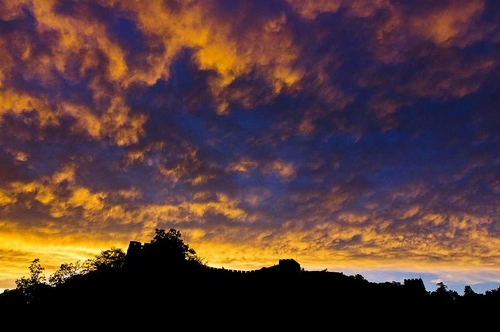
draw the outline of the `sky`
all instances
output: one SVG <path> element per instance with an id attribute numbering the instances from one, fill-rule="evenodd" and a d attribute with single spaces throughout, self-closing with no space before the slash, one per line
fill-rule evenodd
<path id="1" fill-rule="evenodd" d="M 33 0 L 0 1 L 0 269 L 0 290 L 15 288 L 15 280 L 29 274 L 28 265 L 37 257 L 48 276 L 62 264 L 83 261 L 113 247 L 126 250 L 130 241 L 150 242 L 158 229 L 179 229 L 184 240 L 208 266 L 247 270 L 276 265 L 280 259 L 293 258 L 305 269 L 360 274 L 373 283 L 422 277 L 428 291 L 436 290 L 438 281 L 461 294 L 466 284 L 478 293 L 500 287 L 500 2 L 496 0 L 226 0 L 167 0 L 163 1 L 105 0 L 71 1 Z"/>

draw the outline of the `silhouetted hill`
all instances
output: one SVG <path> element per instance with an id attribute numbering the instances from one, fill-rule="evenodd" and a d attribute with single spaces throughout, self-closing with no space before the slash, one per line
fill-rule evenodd
<path id="1" fill-rule="evenodd" d="M 497 318 L 494 314 L 500 303 L 499 290 L 481 294 L 469 293 L 463 296 L 447 290 L 444 285 L 433 292 L 427 292 L 421 279 L 407 279 L 402 282 L 371 283 L 360 275 L 348 276 L 342 273 L 321 271 L 305 271 L 294 259 L 281 259 L 277 265 L 253 271 L 235 271 L 208 267 L 197 258 L 194 251 L 180 240 L 180 233 L 170 233 L 161 232 L 149 245 L 131 242 L 126 254 L 117 249 L 106 251 L 90 263 L 93 268 L 84 273 L 72 274 L 52 285 L 36 281 L 37 273 L 17 284 L 21 287 L 0 294 L 0 312 L 5 323 L 17 316 L 16 324 L 25 328 L 45 326 L 53 330 L 66 329 L 143 329 L 159 327 L 163 330 L 205 328 L 228 330 L 269 330 L 326 328 L 331 330 L 350 329 L 358 330 L 380 328 L 387 330 L 425 329 L 432 330 L 438 327 L 449 329 L 469 327 L 475 329 Z"/>

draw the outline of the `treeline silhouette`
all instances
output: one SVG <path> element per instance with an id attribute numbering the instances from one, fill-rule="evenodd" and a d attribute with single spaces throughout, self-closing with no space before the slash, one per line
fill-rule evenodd
<path id="1" fill-rule="evenodd" d="M 491 323 L 496 324 L 496 317 L 500 304 L 500 287 L 482 294 L 476 293 L 467 285 L 462 296 L 440 282 L 434 291 L 426 291 L 422 279 L 405 279 L 403 283 L 397 282 L 376 283 L 367 281 L 362 275 L 347 276 L 341 272 L 305 271 L 294 259 L 280 259 L 277 265 L 253 271 L 238 271 L 212 268 L 206 265 L 189 245 L 184 243 L 178 230 L 157 229 L 151 242 L 142 244 L 132 240 L 126 252 L 114 247 L 84 262 L 65 263 L 49 277 L 45 276 L 39 259 L 34 259 L 29 267 L 30 275 L 16 280 L 16 288 L 0 293 L 0 313 L 3 323 L 14 317 L 22 317 L 15 322 L 21 328 L 35 328 L 45 325 L 53 330 L 89 329 L 93 328 L 108 329 L 156 328 L 160 326 L 163 330 L 203 328 L 213 327 L 219 330 L 269 330 L 326 328 L 332 330 L 340 330 L 341 326 L 356 330 L 376 327 L 388 330 L 402 330 L 434 327 L 451 328 L 474 328 Z"/>

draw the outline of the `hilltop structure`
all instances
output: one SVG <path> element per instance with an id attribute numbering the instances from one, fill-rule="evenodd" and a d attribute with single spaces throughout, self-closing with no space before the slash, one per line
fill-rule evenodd
<path id="1" fill-rule="evenodd" d="M 151 263 L 158 258 L 153 245 L 151 242 L 144 244 L 138 241 L 130 241 L 126 254 L 125 265 L 127 267 L 143 267 Z M 207 268 L 211 270 L 215 270 L 227 272 L 242 273 L 250 273 L 260 271 L 276 271 L 288 273 L 297 273 L 303 270 L 298 262 L 293 259 L 289 258 L 287 259 L 280 259 L 277 265 L 266 267 L 256 270 L 239 270 L 220 268 L 205 266 Z"/>

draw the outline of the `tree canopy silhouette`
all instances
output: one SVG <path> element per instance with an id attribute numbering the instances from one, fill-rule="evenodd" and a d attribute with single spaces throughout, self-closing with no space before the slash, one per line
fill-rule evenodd
<path id="1" fill-rule="evenodd" d="M 167 232 L 163 229 L 155 229 L 155 235 L 152 240 L 151 243 L 152 246 L 157 253 L 159 255 L 169 262 L 178 263 L 186 261 L 193 261 L 200 262 L 200 259 L 196 255 L 196 251 L 187 244 L 185 244 L 181 237 L 181 232 L 175 229 L 171 229 Z"/>

